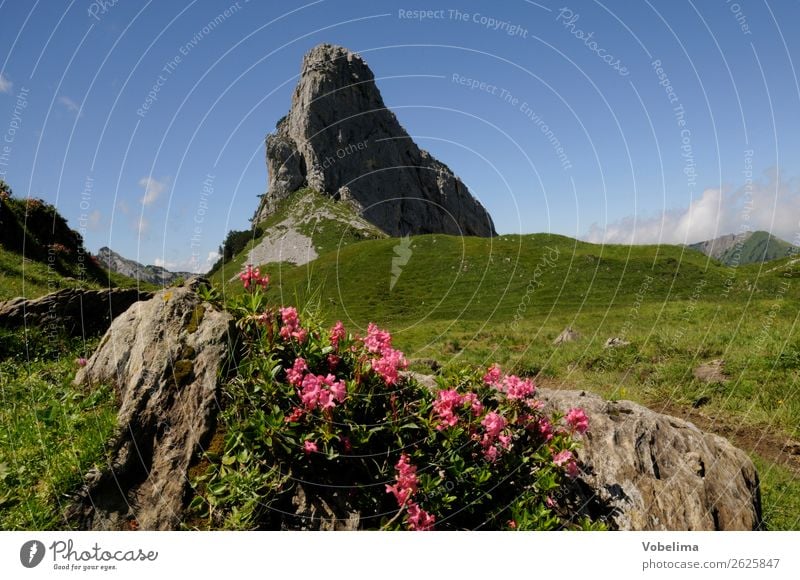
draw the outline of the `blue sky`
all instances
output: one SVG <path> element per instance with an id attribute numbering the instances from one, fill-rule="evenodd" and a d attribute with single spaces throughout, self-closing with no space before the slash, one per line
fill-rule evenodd
<path id="1" fill-rule="evenodd" d="M 303 54 L 320 42 L 338 43 L 362 54 L 373 70 L 384 99 L 417 142 L 451 167 L 490 211 L 500 233 L 554 232 L 595 241 L 649 243 L 694 241 L 746 229 L 767 229 L 791 241 L 799 234 L 800 91 L 795 63 L 800 45 L 791 25 L 800 20 L 797 2 L 570 1 L 420 2 L 325 0 L 314 2 L 150 2 L 126 0 L 73 2 L 2 2 L 0 12 L 0 173 L 19 196 L 32 195 L 54 202 L 74 227 L 82 227 L 90 251 L 107 244 L 128 257 L 177 269 L 205 269 L 228 229 L 245 229 L 267 182 L 263 139 L 288 110 Z"/>

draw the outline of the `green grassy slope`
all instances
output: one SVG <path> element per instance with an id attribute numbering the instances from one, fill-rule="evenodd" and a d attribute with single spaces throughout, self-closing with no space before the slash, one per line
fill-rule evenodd
<path id="1" fill-rule="evenodd" d="M 735 264 L 737 259 L 739 264 L 747 264 L 770 261 L 795 255 L 800 249 L 785 241 L 775 237 L 764 231 L 757 231 L 750 236 L 742 246 L 740 251 L 737 252 L 736 248 L 732 248 L 725 252 L 721 258 L 722 263 L 731 265 Z"/>
<path id="2" fill-rule="evenodd" d="M 366 239 L 379 239 L 387 237 L 379 229 L 364 221 L 348 205 L 335 202 L 328 197 L 309 189 L 303 189 L 289 196 L 267 220 L 258 225 L 262 233 L 256 236 L 230 261 L 218 263 L 208 275 L 212 282 L 227 290 L 228 282 L 246 267 L 248 253 L 267 236 L 285 231 L 290 223 L 295 223 L 299 232 L 311 239 L 315 250 L 319 254 L 335 251 Z M 292 269 L 293 264 L 285 263 L 253 264 L 255 266 L 266 266 L 270 271 L 279 272 L 284 269 Z M 238 285 L 233 285 L 229 290 L 238 292 Z M 353 223 L 357 224 L 361 227 L 353 227 Z"/>
<path id="3" fill-rule="evenodd" d="M 800 291 L 796 285 L 797 266 L 788 259 L 765 266 L 726 267 L 678 246 L 597 246 L 562 237 L 541 234 L 480 239 L 431 235 L 412 238 L 410 258 L 401 267 L 398 255 L 401 239 L 363 241 L 323 255 L 307 265 L 273 270 L 272 301 L 314 309 L 329 322 L 340 319 L 359 328 L 374 320 L 393 330 L 398 345 L 412 357 L 431 357 L 445 363 L 465 360 L 482 364 L 496 360 L 517 370 L 617 397 L 633 398 L 648 403 L 702 404 L 752 424 L 776 426 L 795 438 L 800 435 L 800 397 L 796 391 L 800 370 L 800 336 L 795 325 L 800 309 Z M 709 385 L 693 377 L 694 367 L 716 358 L 724 359 L 729 381 Z M 551 342 L 568 325 L 582 333 L 581 341 L 556 347 Z M 605 341 L 615 335 L 633 343 L 623 349 L 603 349 Z"/>
<path id="4" fill-rule="evenodd" d="M 273 282 L 269 292 L 274 303 L 298 305 L 332 323 L 340 318 L 349 327 L 363 328 L 372 320 L 392 330 L 396 343 L 424 371 L 423 359 L 432 358 L 443 364 L 500 362 L 507 369 L 537 376 L 543 385 L 591 390 L 611 399 L 631 399 L 671 414 L 685 409 L 704 413 L 714 425 L 742 426 L 773 439 L 779 449 L 787 439 L 800 439 L 800 334 L 797 323 L 800 312 L 800 263 L 793 258 L 736 267 L 728 266 L 680 246 L 599 246 L 560 236 L 539 234 L 485 239 L 430 235 L 411 238 L 408 244 L 397 238 L 356 242 L 324 254 L 304 266 L 270 269 Z M 790 514 L 795 504 L 790 491 L 800 489 L 796 475 L 758 456 L 769 492 L 765 500 L 772 527 L 800 529 L 800 514 Z M 709 384 L 692 373 L 701 364 L 723 358 L 726 378 Z M 580 341 L 554 346 L 553 341 L 567 325 L 581 333 Z M 632 343 L 624 348 L 604 349 L 608 337 L 620 337 Z M 228 285 L 228 291 L 240 291 L 238 282 Z M 739 444 L 754 453 L 745 440 Z"/>
<path id="5" fill-rule="evenodd" d="M 64 288 L 84 287 L 89 288 L 118 287 L 140 287 L 144 290 L 155 289 L 150 285 L 139 285 L 137 281 L 104 269 L 85 249 L 81 235 L 70 228 L 67 222 L 53 206 L 36 199 L 19 199 L 2 195 L 0 199 L 0 301 L 19 296 L 33 298 Z"/>

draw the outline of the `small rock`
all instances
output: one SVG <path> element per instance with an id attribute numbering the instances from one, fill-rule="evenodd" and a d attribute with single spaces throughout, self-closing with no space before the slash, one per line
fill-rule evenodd
<path id="1" fill-rule="evenodd" d="M 559 345 L 563 343 L 573 342 L 580 339 L 580 334 L 575 330 L 571 327 L 566 327 L 562 332 L 553 342 L 554 345 Z"/>
<path id="2" fill-rule="evenodd" d="M 604 345 L 604 348 L 613 348 L 624 347 L 630 345 L 631 343 L 619 337 L 611 337 L 607 339 Z"/>
<path id="3" fill-rule="evenodd" d="M 724 361 L 721 359 L 716 359 L 698 366 L 693 372 L 694 377 L 701 381 L 708 383 L 721 383 L 727 381 L 729 377 L 724 373 Z"/>

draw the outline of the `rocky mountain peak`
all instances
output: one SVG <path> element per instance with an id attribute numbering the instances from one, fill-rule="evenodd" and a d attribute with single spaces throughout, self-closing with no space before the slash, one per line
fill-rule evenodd
<path id="1" fill-rule="evenodd" d="M 254 217 L 256 223 L 264 221 L 289 194 L 305 186 L 338 200 L 350 202 L 369 221 L 390 235 L 437 233 L 457 235 L 491 236 L 496 234 L 491 217 L 458 177 L 445 165 L 417 146 L 385 104 L 369 67 L 360 56 L 342 47 L 324 44 L 314 47 L 304 58 L 302 68 L 289 113 L 277 125 L 275 133 L 268 136 L 266 146 L 269 186 Z"/>

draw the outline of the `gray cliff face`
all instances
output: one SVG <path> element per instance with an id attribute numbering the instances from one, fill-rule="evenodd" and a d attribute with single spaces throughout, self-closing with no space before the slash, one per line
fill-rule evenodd
<path id="1" fill-rule="evenodd" d="M 491 217 L 458 177 L 446 166 L 418 147 L 384 103 L 371 70 L 360 57 L 344 48 L 330 45 L 320 45 L 311 50 L 304 58 L 300 79 L 294 93 L 290 112 L 278 123 L 276 132 L 267 138 L 266 148 L 270 187 L 254 217 L 256 223 L 263 221 L 275 210 L 277 203 L 301 187 L 308 186 L 335 199 L 350 202 L 361 211 L 364 217 L 390 235 L 441 233 L 456 235 L 491 236 L 496 234 Z"/>

